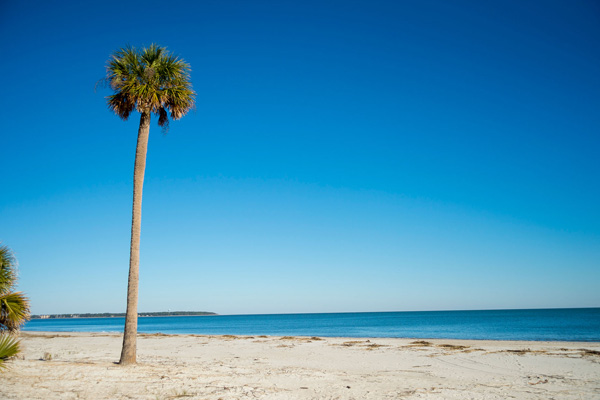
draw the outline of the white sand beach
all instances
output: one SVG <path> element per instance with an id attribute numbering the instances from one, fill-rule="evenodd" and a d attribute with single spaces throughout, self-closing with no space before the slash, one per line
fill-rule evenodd
<path id="1" fill-rule="evenodd" d="M 125 367 L 115 364 L 120 355 L 121 335 L 101 333 L 43 333 L 23 332 L 22 336 L 23 352 L 19 358 L 10 362 L 8 369 L 0 373 L 0 399 L 204 399 L 217 400 L 240 399 L 561 399 L 600 399 L 600 343 L 382 339 L 167 335 L 140 335 L 138 339 L 138 365 Z"/>

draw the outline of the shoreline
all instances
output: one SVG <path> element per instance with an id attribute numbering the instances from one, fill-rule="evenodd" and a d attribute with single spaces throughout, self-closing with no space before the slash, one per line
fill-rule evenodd
<path id="1" fill-rule="evenodd" d="M 519 344 L 538 344 L 545 343 L 558 345 L 561 344 L 600 345 L 600 341 L 554 340 L 515 340 L 493 339 L 467 339 L 445 338 L 415 337 L 379 337 L 363 336 L 359 337 L 355 336 L 327 336 L 305 335 L 253 335 L 231 334 L 207 334 L 150 332 L 138 332 L 137 336 L 149 336 L 182 337 L 188 336 L 193 337 L 228 337 L 251 338 L 257 337 L 276 338 L 284 337 L 305 338 L 317 337 L 321 339 L 367 340 L 404 340 L 417 341 L 421 340 L 432 341 L 476 342 L 493 342 Z M 19 335 L 23 337 L 39 335 L 65 335 L 76 336 L 95 335 L 122 336 L 124 332 L 114 331 L 49 331 L 21 330 Z"/>
<path id="2" fill-rule="evenodd" d="M 560 344 L 581 344 L 596 345 L 600 346 L 600 341 L 552 340 L 513 340 L 491 339 L 466 339 L 444 338 L 408 337 L 372 337 L 366 336 L 362 337 L 350 336 L 320 336 L 298 335 L 258 335 L 224 334 L 196 334 L 188 333 L 138 332 L 138 337 L 145 336 L 184 337 L 203 337 L 207 338 L 216 337 L 226 337 L 248 338 L 263 337 L 276 339 L 282 337 L 305 338 L 310 338 L 317 337 L 321 339 L 366 340 L 404 340 L 417 341 L 421 340 L 432 341 L 474 342 L 494 342 L 510 344 L 539 344 L 543 343 L 559 345 Z M 70 336 L 100 335 L 113 336 L 122 336 L 124 332 L 110 331 L 42 331 L 20 330 L 20 336 L 25 337 L 29 336 L 33 337 L 37 334 L 47 336 L 47 335 Z"/>
<path id="3" fill-rule="evenodd" d="M 75 398 L 152 400 L 183 398 L 203 400 L 371 399 L 454 399 L 475 398 L 498 399 L 514 398 L 519 400 L 556 398 L 567 399 L 600 399 L 600 342 L 545 342 L 444 339 L 348 338 L 282 336 L 252 336 L 143 333 L 138 335 L 138 364 L 124 367 L 117 365 L 122 343 L 122 332 L 37 332 L 27 331 L 21 337 L 23 352 L 20 357 L 9 362 L 7 371 L 0 375 L 0 397 L 7 399 L 52 399 Z"/>

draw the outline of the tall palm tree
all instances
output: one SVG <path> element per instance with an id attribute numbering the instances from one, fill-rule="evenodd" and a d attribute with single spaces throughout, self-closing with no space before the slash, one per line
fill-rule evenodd
<path id="1" fill-rule="evenodd" d="M 17 281 L 16 260 L 11 250 L 6 246 L 0 246 L 0 367 L 2 367 L 5 360 L 17 354 L 20 350 L 18 341 L 15 336 L 19 329 L 26 321 L 29 317 L 29 301 L 22 292 L 15 292 L 13 291 Z"/>
<path id="2" fill-rule="evenodd" d="M 120 364 L 124 365 L 136 363 L 137 312 L 139 269 L 139 253 L 141 222 L 142 193 L 151 115 L 158 116 L 158 125 L 167 130 L 169 121 L 168 110 L 172 119 L 178 120 L 194 107 L 195 92 L 191 88 L 189 65 L 181 59 L 171 54 L 163 47 L 153 44 L 146 48 L 139 49 L 129 46 L 114 52 L 107 63 L 107 73 L 104 81 L 115 93 L 107 97 L 109 109 L 126 121 L 134 109 L 141 113 L 135 159 L 132 220 L 126 318 Z"/>

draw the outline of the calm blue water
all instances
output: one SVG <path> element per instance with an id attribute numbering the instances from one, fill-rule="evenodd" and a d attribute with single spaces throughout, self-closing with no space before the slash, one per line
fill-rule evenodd
<path id="1" fill-rule="evenodd" d="M 259 315 L 245 315 L 174 317 L 139 317 L 138 330 L 143 333 L 188 334 L 211 334 L 293 336 L 426 338 L 549 341 L 600 341 L 600 308 L 580 309 L 502 310 L 482 311 L 393 312 Z M 31 320 L 24 326 L 25 331 L 106 332 L 123 332 L 124 318 L 83 318 L 79 319 L 61 319 Z"/>

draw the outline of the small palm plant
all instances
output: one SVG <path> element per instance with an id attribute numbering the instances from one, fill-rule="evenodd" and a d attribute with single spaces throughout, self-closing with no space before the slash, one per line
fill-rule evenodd
<path id="1" fill-rule="evenodd" d="M 21 292 L 15 292 L 13 291 L 17 281 L 16 260 L 11 250 L 6 246 L 0 245 L 0 368 L 3 368 L 5 360 L 16 355 L 20 351 L 19 342 L 16 337 L 16 333 L 29 317 L 29 299 Z"/>

